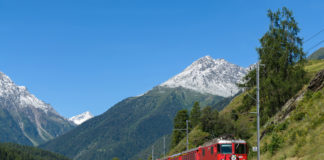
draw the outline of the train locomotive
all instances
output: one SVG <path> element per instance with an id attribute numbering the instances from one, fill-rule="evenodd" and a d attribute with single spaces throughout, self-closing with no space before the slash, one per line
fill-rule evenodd
<path id="1" fill-rule="evenodd" d="M 232 140 L 220 139 L 216 139 L 208 143 L 193 149 L 186 151 L 167 157 L 162 158 L 157 160 L 245 160 L 249 159 L 247 157 L 248 149 L 246 141 L 242 140 Z"/>

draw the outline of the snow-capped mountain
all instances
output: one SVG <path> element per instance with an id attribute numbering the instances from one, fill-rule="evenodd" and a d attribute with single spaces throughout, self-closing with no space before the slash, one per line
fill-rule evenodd
<path id="1" fill-rule="evenodd" d="M 0 73 L 0 131 L 0 135 L 2 141 L 13 142 L 23 144 L 30 144 L 37 145 L 53 138 L 63 133 L 68 130 L 75 125 L 66 119 L 58 114 L 50 105 L 38 99 L 33 95 L 23 86 L 17 86 L 8 76 L 1 72 Z"/>
<path id="2" fill-rule="evenodd" d="M 206 56 L 201 58 L 194 62 L 184 70 L 184 71 L 165 82 L 160 85 L 161 86 L 167 87 L 171 88 L 182 87 L 194 90 L 203 93 L 207 93 L 215 95 L 223 96 L 224 97 L 228 97 L 237 93 L 239 89 L 236 85 L 236 83 L 240 82 L 246 74 L 248 70 L 244 68 L 234 64 L 230 63 L 223 59 L 214 59 L 210 56 Z"/>
<path id="3" fill-rule="evenodd" d="M 0 73 L 0 97 L 3 98 L 10 98 L 15 101 L 19 104 L 15 107 L 23 108 L 27 107 L 31 107 L 39 109 L 47 113 L 50 109 L 53 113 L 57 114 L 49 104 L 47 104 L 40 100 L 35 97 L 34 95 L 30 94 L 25 86 L 19 86 L 15 85 L 9 77 L 1 72 Z"/>
<path id="4" fill-rule="evenodd" d="M 94 117 L 89 111 L 87 111 L 83 113 L 72 117 L 70 118 L 68 119 L 73 122 L 77 125 L 79 125 L 88 120 Z"/>

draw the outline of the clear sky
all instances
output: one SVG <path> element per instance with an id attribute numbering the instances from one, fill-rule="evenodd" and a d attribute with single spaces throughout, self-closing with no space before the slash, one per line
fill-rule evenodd
<path id="1" fill-rule="evenodd" d="M 223 58 L 232 63 L 245 67 L 257 61 L 257 55 L 255 48 L 259 46 L 258 40 L 268 29 L 269 20 L 266 16 L 268 9 L 277 9 L 285 6 L 292 10 L 301 30 L 300 35 L 306 39 L 324 28 L 324 0 L 228 0 L 224 1 L 212 0 L 199 0 L 194 1 L 186 0 L 105 0 L 99 1 L 91 0 L 0 0 L 0 70 L 9 76 L 16 84 L 26 86 L 30 92 L 40 99 L 50 104 L 63 116 L 70 117 L 88 110 L 96 115 L 101 114 L 116 103 L 127 97 L 138 95 L 167 80 L 184 69 L 198 58 L 209 55 L 215 58 Z M 324 39 L 324 32 L 305 44 L 303 48 L 307 49 Z M 319 48 L 322 44 L 311 51 Z"/>

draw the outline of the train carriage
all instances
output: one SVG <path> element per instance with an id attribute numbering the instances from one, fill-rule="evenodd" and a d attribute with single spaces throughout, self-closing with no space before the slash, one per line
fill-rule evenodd
<path id="1" fill-rule="evenodd" d="M 183 152 L 167 157 L 162 158 L 157 160 L 247 160 L 248 147 L 247 146 L 246 141 L 242 140 L 232 140 L 216 139 L 202 146 Z"/>

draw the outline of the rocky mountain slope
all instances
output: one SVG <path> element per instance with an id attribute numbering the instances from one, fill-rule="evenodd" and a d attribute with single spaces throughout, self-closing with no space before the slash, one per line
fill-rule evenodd
<path id="1" fill-rule="evenodd" d="M 214 59 L 210 56 L 206 56 L 201 58 L 194 62 L 189 66 L 182 72 L 163 83 L 159 86 L 163 86 L 172 88 L 179 87 L 179 86 L 197 91 L 203 93 L 207 93 L 224 97 L 228 97 L 234 95 L 240 91 L 236 84 L 240 82 L 247 72 L 247 69 L 230 63 L 223 59 Z"/>
<path id="2" fill-rule="evenodd" d="M 25 86 L 18 86 L 6 75 L 0 72 L 0 138 L 0 142 L 13 142 L 22 144 L 33 145 L 37 145 L 41 143 L 45 142 L 64 133 L 74 127 L 74 125 L 66 119 L 61 116 L 49 105 L 38 99 L 33 95 L 29 93 Z"/>
<path id="3" fill-rule="evenodd" d="M 72 117 L 68 119 L 77 125 L 79 125 L 90 119 L 94 117 L 89 111 L 87 111 L 85 112 L 80 114 Z"/>

